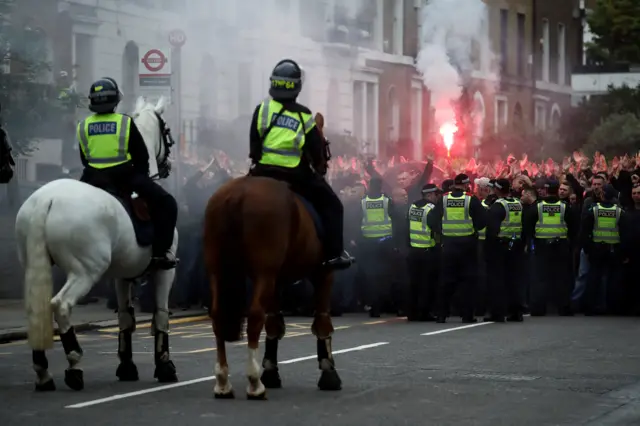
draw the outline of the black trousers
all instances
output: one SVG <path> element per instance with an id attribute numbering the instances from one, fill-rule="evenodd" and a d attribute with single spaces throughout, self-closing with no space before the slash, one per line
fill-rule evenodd
<path id="1" fill-rule="evenodd" d="M 126 193 L 131 191 L 135 192 L 144 199 L 149 208 L 149 214 L 154 227 L 155 239 L 154 237 L 153 251 L 155 256 L 163 256 L 171 246 L 177 221 L 178 209 L 176 199 L 148 176 L 135 171 L 132 166 L 125 164 L 101 170 L 86 167 L 80 180 L 105 190 Z"/>
<path id="2" fill-rule="evenodd" d="M 624 296 L 621 285 L 623 265 L 623 259 L 619 249 L 618 245 L 602 244 L 594 244 L 590 247 L 588 255 L 590 267 L 587 276 L 587 280 L 584 293 L 582 299 L 582 307 L 585 314 L 590 315 L 598 313 L 601 314 L 606 312 L 598 312 L 599 306 L 604 306 L 607 312 L 617 314 L 622 310 Z M 600 300 L 603 295 L 606 300 Z"/>
<path id="3" fill-rule="evenodd" d="M 569 313 L 571 306 L 571 298 L 574 285 L 574 280 L 571 261 L 572 257 L 571 246 L 567 239 L 550 240 L 536 239 L 534 243 L 534 261 L 536 272 L 536 277 L 531 283 L 531 315 L 546 315 L 549 302 L 553 302 L 560 314 Z"/>
<path id="4" fill-rule="evenodd" d="M 407 260 L 410 285 L 408 307 L 407 313 L 409 320 L 420 320 L 432 314 L 434 309 L 436 290 L 438 286 L 440 263 L 440 247 L 435 247 L 426 249 L 422 248 L 410 248 Z"/>
<path id="5" fill-rule="evenodd" d="M 341 201 L 324 178 L 309 171 L 302 171 L 295 169 L 290 170 L 272 166 L 259 166 L 252 169 L 250 175 L 268 177 L 287 182 L 291 185 L 291 189 L 309 201 L 317 211 L 323 224 L 325 232 L 323 245 L 326 259 L 330 259 L 340 256 L 343 250 L 343 224 L 344 209 Z"/>
<path id="6" fill-rule="evenodd" d="M 474 305 L 476 297 L 475 293 L 477 268 L 477 240 L 465 237 L 451 237 L 442 240 L 442 268 L 441 272 L 442 276 L 438 292 L 438 316 L 449 316 L 451 304 L 454 294 L 459 291 L 460 316 L 464 318 L 470 318 L 474 316 Z"/>
<path id="7" fill-rule="evenodd" d="M 524 246 L 521 240 L 513 241 L 512 245 L 510 240 L 496 240 L 486 242 L 486 248 L 488 252 L 488 265 L 491 275 L 488 281 L 489 297 L 488 309 L 491 315 L 502 317 L 509 315 L 523 314 L 524 287 L 521 282 L 524 253 Z"/>

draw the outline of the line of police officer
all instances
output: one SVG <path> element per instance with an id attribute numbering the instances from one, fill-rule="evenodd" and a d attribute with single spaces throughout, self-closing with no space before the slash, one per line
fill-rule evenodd
<path id="1" fill-rule="evenodd" d="M 474 309 L 481 294 L 477 294 L 478 249 L 481 244 L 487 269 L 487 315 L 483 320 L 495 322 L 522 322 L 527 298 L 532 316 L 546 315 L 548 305 L 553 304 L 560 316 L 571 316 L 571 293 L 573 286 L 570 239 L 575 238 L 580 224 L 570 206 L 558 197 L 559 181 L 546 181 L 540 199 L 532 204 L 525 204 L 512 195 L 510 183 L 506 178 L 492 181 L 491 194 L 482 201 L 467 191 L 470 183 L 468 175 L 460 174 L 454 180 L 449 192 L 444 193 L 431 183 L 423 186 L 421 199 L 414 201 L 403 218 L 391 217 L 389 209 L 393 201 L 379 189 L 379 183 L 363 198 L 361 227 L 363 244 L 367 249 L 362 251 L 360 264 L 371 273 L 365 273 L 366 286 L 371 286 L 368 299 L 376 312 L 379 308 L 379 271 L 388 251 L 387 241 L 391 238 L 394 220 L 409 220 L 408 251 L 409 291 L 408 320 L 445 322 L 450 313 L 454 295 L 458 289 L 457 309 L 464 324 L 477 322 Z M 614 195 L 610 188 L 603 202 L 595 204 L 582 219 L 581 243 L 594 259 L 599 274 L 607 271 L 608 262 L 615 254 L 620 240 L 618 226 L 623 211 L 610 201 Z M 594 309 L 597 299 L 599 280 L 595 273 L 585 294 L 587 311 Z M 530 281 L 522 278 L 525 256 L 532 256 L 534 273 Z"/>

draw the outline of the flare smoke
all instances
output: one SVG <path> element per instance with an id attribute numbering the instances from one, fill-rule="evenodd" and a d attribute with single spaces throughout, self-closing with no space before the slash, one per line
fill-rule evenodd
<path id="1" fill-rule="evenodd" d="M 431 0 L 422 9 L 420 19 L 421 25 L 420 44 L 421 48 L 418 55 L 416 67 L 421 74 L 425 85 L 431 92 L 432 105 L 435 109 L 435 120 L 438 125 L 455 121 L 455 112 L 451 104 L 459 99 L 464 85 L 474 69 L 479 69 L 490 77 L 496 75 L 490 69 L 494 61 L 490 46 L 488 27 L 488 9 L 482 0 Z"/>

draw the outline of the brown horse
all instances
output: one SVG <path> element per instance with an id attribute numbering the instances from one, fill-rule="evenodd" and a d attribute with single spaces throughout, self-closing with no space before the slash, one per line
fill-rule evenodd
<path id="1" fill-rule="evenodd" d="M 247 317 L 248 361 L 246 373 L 248 380 L 247 395 L 248 399 L 266 399 L 266 388 L 280 388 L 281 382 L 277 365 L 278 342 L 285 335 L 285 322 L 280 310 L 282 286 L 303 278 L 309 279 L 315 287 L 315 316 L 311 330 L 317 338 L 317 350 L 321 376 L 317 386 L 322 390 L 341 390 L 341 380 L 335 368 L 331 345 L 331 337 L 334 330 L 330 316 L 330 300 L 333 275 L 332 270 L 322 267 L 322 246 L 312 217 L 300 198 L 285 183 L 271 178 L 246 176 L 225 183 L 209 200 L 205 213 L 204 254 L 212 292 L 211 312 L 217 347 L 216 380 L 214 392 L 216 398 L 233 398 L 234 394 L 228 378 L 229 372 L 225 342 L 241 341 L 245 313 Z M 262 364 L 264 371 L 261 377 L 258 355 L 259 339 L 264 326 L 266 330 L 265 352 Z M 327 143 L 322 164 L 313 164 L 314 169 L 322 175 L 326 172 L 330 155 Z M 316 124 L 321 133 L 325 118 L 320 114 L 315 115 Z M 246 309 L 249 279 L 253 292 L 248 310 Z"/>

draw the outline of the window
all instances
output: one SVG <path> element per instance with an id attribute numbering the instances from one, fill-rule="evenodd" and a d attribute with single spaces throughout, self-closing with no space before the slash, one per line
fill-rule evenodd
<path id="1" fill-rule="evenodd" d="M 526 19 L 525 14 L 519 13 L 517 15 L 517 75 L 520 77 L 524 77 L 525 59 L 525 27 Z"/>
<path id="2" fill-rule="evenodd" d="M 543 20 L 542 48 L 542 79 L 545 83 L 549 81 L 550 54 L 549 43 L 549 20 Z"/>
<path id="3" fill-rule="evenodd" d="M 496 96 L 495 105 L 495 131 L 497 132 L 505 127 L 508 123 L 508 103 L 507 98 Z"/>
<path id="4" fill-rule="evenodd" d="M 546 130 L 546 115 L 547 111 L 546 104 L 538 102 L 535 107 L 535 125 L 536 129 L 542 131 Z"/>
<path id="5" fill-rule="evenodd" d="M 508 70 L 507 68 L 508 62 L 508 10 L 504 9 L 500 9 L 500 50 L 501 72 L 506 74 Z"/>
<path id="6" fill-rule="evenodd" d="M 355 81 L 354 84 L 353 114 L 354 130 L 352 134 L 357 138 L 363 151 L 367 153 L 376 153 L 377 149 L 377 133 L 376 128 L 378 123 L 377 118 L 378 99 L 377 94 L 378 87 L 376 83 L 363 81 Z"/>
<path id="7" fill-rule="evenodd" d="M 421 87 L 414 87 L 412 90 L 412 138 L 414 146 L 414 160 L 422 160 L 422 122 L 421 118 L 422 114 L 422 91 Z"/>
<path id="8" fill-rule="evenodd" d="M 565 85 L 566 75 L 566 41 L 565 28 L 564 24 L 559 23 L 558 26 L 558 63 L 557 61 L 558 70 L 557 83 L 561 85 Z"/>
<path id="9" fill-rule="evenodd" d="M 328 12 L 327 0 L 315 0 L 299 7 L 301 35 L 317 41 L 324 41 L 324 38 L 327 27 L 326 19 Z"/>

